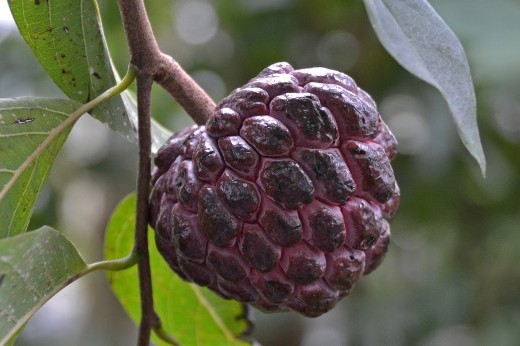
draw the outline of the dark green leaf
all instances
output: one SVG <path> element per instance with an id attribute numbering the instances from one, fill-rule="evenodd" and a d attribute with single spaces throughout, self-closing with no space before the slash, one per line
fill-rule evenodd
<path id="1" fill-rule="evenodd" d="M 87 266 L 71 243 L 57 231 L 46 226 L 34 231 L 0 240 L 0 344 L 11 341 L 32 315 L 47 301 L 55 294 L 73 280 Z"/>
<path id="2" fill-rule="evenodd" d="M 244 345 L 248 343 L 236 337 L 241 334 L 250 327 L 250 322 L 243 318 L 245 308 L 238 302 L 222 299 L 207 289 L 185 282 L 175 275 L 164 261 L 154 246 L 152 229 L 150 231 L 150 255 L 154 293 L 155 308 L 162 320 L 164 329 L 174 337 L 183 345 Z M 133 245 L 133 235 L 135 223 L 135 195 L 130 195 L 120 203 L 113 215 L 107 229 L 105 241 L 105 253 L 106 259 L 112 259 L 124 257 L 129 253 Z M 107 272 L 108 278 L 113 290 L 128 313 L 137 324 L 140 319 L 140 308 L 137 270 L 134 266 L 128 270 L 115 272 Z M 161 345 L 166 344 L 154 336 L 154 341 Z"/>
<path id="3" fill-rule="evenodd" d="M 438 89 L 448 104 L 458 131 L 463 143 L 479 164 L 483 174 L 485 174 L 486 164 L 485 158 L 480 140 L 476 118 L 476 100 L 468 62 L 463 48 L 457 37 L 426 0 L 363 0 L 373 26 L 381 42 L 388 52 L 405 68 L 410 72 Z"/>
<path id="4" fill-rule="evenodd" d="M 96 0 L 63 0 L 45 1 L 23 0 L 10 0 L 9 4 L 14 18 L 20 32 L 46 71 L 53 80 L 68 97 L 81 103 L 85 103 L 93 99 L 109 88 L 113 86 L 119 78 L 113 68 L 106 45 Z M 136 141 L 137 114 L 135 104 L 128 101 L 128 95 L 123 94 L 105 102 L 93 110 L 92 115 L 109 126 L 132 142 Z M 153 132 L 158 142 L 169 137 L 169 132 L 154 122 Z"/>
<path id="5" fill-rule="evenodd" d="M 91 100 L 116 83 L 104 44 L 95 1 L 87 0 L 66 0 L 48 1 L 18 0 L 9 2 L 12 13 L 20 32 L 48 74 L 66 95 L 72 99 L 81 103 L 85 103 Z M 93 115 L 101 120 L 110 124 L 114 129 L 130 134 L 131 127 L 125 114 L 125 109 L 120 98 L 115 98 L 94 110 Z"/>
<path id="6" fill-rule="evenodd" d="M 69 100 L 40 98 L 19 98 L 15 99 L 0 99 L 0 238 L 12 236 L 26 231 L 36 198 L 49 172 L 51 166 L 69 133 L 71 126 L 57 129 L 64 120 L 80 106 L 77 102 Z"/>

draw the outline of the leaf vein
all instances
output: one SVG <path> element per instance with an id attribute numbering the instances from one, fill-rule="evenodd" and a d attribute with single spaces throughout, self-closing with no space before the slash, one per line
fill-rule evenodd
<path id="1" fill-rule="evenodd" d="M 24 198 L 18 198 L 16 206 L 13 211 L 11 215 L 11 219 L 9 224 L 7 232 L 7 236 L 9 237 L 12 229 L 12 225 L 14 220 L 15 220 L 17 215 L 16 215 L 19 208 L 23 199 Z M 25 196 L 26 195 L 27 189 L 34 174 L 36 166 L 36 160 L 34 164 L 33 164 L 30 177 L 25 186 L 21 195 L 21 196 Z M 25 231 L 25 228 L 30 220 L 27 217 L 26 223 L 27 224 L 23 227 Z"/>
<path id="2" fill-rule="evenodd" d="M 0 139 L 4 138 L 17 137 L 28 136 L 32 136 L 49 135 L 50 133 L 50 131 L 46 132 L 41 131 L 37 131 L 35 132 L 26 132 L 16 133 L 4 134 L 0 134 Z"/>
<path id="3" fill-rule="evenodd" d="M 17 275 L 25 285 L 33 294 L 33 295 L 37 297 L 37 299 L 41 299 L 43 296 L 39 294 L 38 290 L 29 284 L 29 283 L 24 276 L 11 262 L 7 261 L 6 261 L 0 257 L 0 262 L 1 262 L 12 268 L 12 270 L 11 271 Z"/>
<path id="4" fill-rule="evenodd" d="M 197 297 L 201 305 L 203 305 L 224 335 L 229 341 L 233 341 L 234 339 L 233 335 L 222 320 L 218 314 L 208 301 L 204 296 L 201 291 L 199 287 L 193 284 L 189 284 L 192 289 Z"/>

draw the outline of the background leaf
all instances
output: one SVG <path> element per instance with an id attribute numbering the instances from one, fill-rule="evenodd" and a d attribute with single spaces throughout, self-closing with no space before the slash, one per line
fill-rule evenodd
<path id="1" fill-rule="evenodd" d="M 0 99 L 0 238 L 12 236 L 26 231 L 32 212 L 34 204 L 53 162 L 64 143 L 71 128 L 66 128 L 53 139 L 46 148 L 42 148 L 42 143 L 48 138 L 49 134 L 80 106 L 77 102 L 69 100 L 40 98 L 18 98 L 14 99 Z M 42 150 L 30 161 L 28 166 L 24 167 L 24 163 L 34 151 Z"/>
<path id="2" fill-rule="evenodd" d="M 244 308 L 240 303 L 220 298 L 208 290 L 186 282 L 174 274 L 159 254 L 153 242 L 153 231 L 150 229 L 150 256 L 154 294 L 155 308 L 161 319 L 165 330 L 173 336 L 183 345 L 246 345 L 245 341 L 238 339 L 237 335 L 243 334 L 250 326 L 250 322 L 243 318 Z M 124 257 L 131 251 L 133 244 L 133 234 L 135 222 L 135 195 L 133 194 L 124 199 L 119 205 L 112 216 L 107 229 L 105 241 L 105 259 L 112 259 Z M 123 271 L 107 273 L 109 281 L 113 290 L 128 313 L 137 324 L 140 319 L 140 306 L 137 275 L 137 267 Z M 154 336 L 154 341 L 161 345 L 165 343 Z"/>
<path id="3" fill-rule="evenodd" d="M 485 158 L 480 140 L 476 118 L 476 102 L 473 84 L 466 56 L 463 48 L 457 37 L 429 4 L 426 0 L 363 0 L 373 26 L 381 42 L 388 52 L 408 71 L 437 88 L 441 93 L 448 104 L 461 139 L 466 147 L 479 164 L 483 174 L 485 174 L 486 164 Z"/>
<path id="4" fill-rule="evenodd" d="M 96 0 L 63 0 L 45 1 L 23 0 L 10 0 L 9 4 L 14 18 L 20 32 L 25 40 L 32 49 L 40 63 L 59 88 L 70 98 L 81 103 L 85 103 L 100 95 L 104 91 L 116 84 L 119 78 L 113 67 L 107 48 Z M 137 113 L 135 103 L 130 102 L 129 95 L 121 95 L 105 102 L 91 111 L 94 117 L 105 123 L 132 142 L 136 143 Z M 171 133 L 155 122 L 153 126 L 154 142 L 154 149 L 158 148 L 158 143 L 168 138 Z"/>
<path id="5" fill-rule="evenodd" d="M 172 132 L 168 130 L 161 125 L 156 121 L 153 118 L 151 123 L 152 143 L 152 152 L 156 154 L 158 150 L 168 139 L 172 134 Z M 129 90 L 128 90 L 120 94 L 125 105 L 129 115 L 129 118 L 134 120 L 133 121 L 137 124 L 138 113 L 137 108 L 137 102 L 135 98 Z"/>
<path id="6" fill-rule="evenodd" d="M 76 275 L 86 268 L 86 265 L 74 247 L 63 235 L 49 227 L 45 226 L 37 230 L 24 234 L 0 240 L 0 344 L 10 341 L 19 331 L 37 310 L 56 293 L 73 280 Z"/>

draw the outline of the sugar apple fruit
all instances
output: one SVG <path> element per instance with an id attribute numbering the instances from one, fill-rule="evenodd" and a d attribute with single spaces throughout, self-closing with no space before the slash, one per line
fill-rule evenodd
<path id="1" fill-rule="evenodd" d="M 398 209 L 400 194 L 390 162 L 395 157 L 397 144 L 395 138 L 381 118 L 371 97 L 357 86 L 353 79 L 342 73 L 324 68 L 295 69 L 287 63 L 276 63 L 266 68 L 257 76 L 222 100 L 204 126 L 195 126 L 185 129 L 171 137 L 156 155 L 150 206 L 150 223 L 155 230 L 158 249 L 171 267 L 181 278 L 209 288 L 224 297 L 250 304 L 265 311 L 293 310 L 310 317 L 319 316 L 332 308 L 340 299 L 348 294 L 361 275 L 369 273 L 380 264 L 387 250 L 391 233 L 388 220 Z"/>

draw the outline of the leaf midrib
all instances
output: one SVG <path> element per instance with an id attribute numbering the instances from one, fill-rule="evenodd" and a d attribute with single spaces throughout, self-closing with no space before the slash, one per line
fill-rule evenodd
<path id="1" fill-rule="evenodd" d="M 198 298 L 199 302 L 203 305 L 224 335 L 228 341 L 233 342 L 235 338 L 231 332 L 227 327 L 210 303 L 202 293 L 199 287 L 194 284 L 188 284 Z"/>

